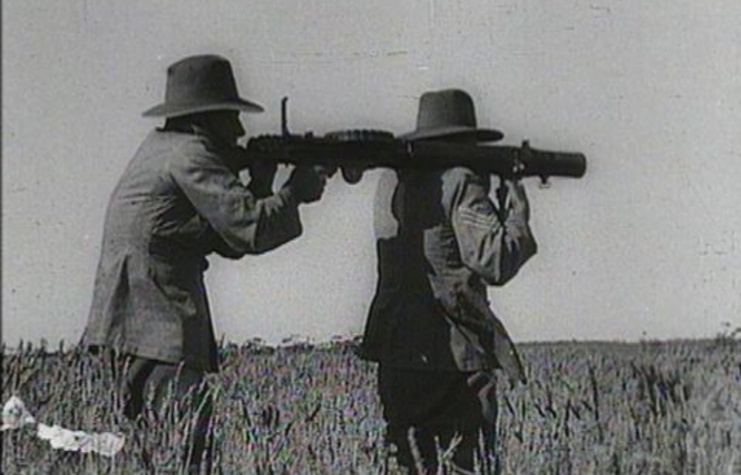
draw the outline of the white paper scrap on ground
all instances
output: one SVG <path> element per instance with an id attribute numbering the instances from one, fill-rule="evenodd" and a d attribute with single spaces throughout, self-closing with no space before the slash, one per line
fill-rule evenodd
<path id="1" fill-rule="evenodd" d="M 57 425 L 51 426 L 40 423 L 37 426 L 37 435 L 40 439 L 48 441 L 53 449 L 86 453 L 94 452 L 105 456 L 112 457 L 124 447 L 125 437 L 108 432 L 100 433 L 90 433 L 70 430 Z M 4 406 L 2 413 L 2 431 L 18 429 L 26 425 L 36 424 L 36 420 L 26 408 L 22 400 L 16 396 L 12 396 Z"/>
<path id="2" fill-rule="evenodd" d="M 2 411 L 2 426 L 0 430 L 4 431 L 17 429 L 25 425 L 33 424 L 37 423 L 35 419 L 30 413 L 21 399 L 16 396 L 12 396 L 5 404 Z"/>
<path id="3" fill-rule="evenodd" d="M 90 450 L 109 457 L 113 456 L 123 448 L 125 441 L 124 437 L 106 432 L 107 433 L 93 434 L 93 441 L 90 447 Z"/>

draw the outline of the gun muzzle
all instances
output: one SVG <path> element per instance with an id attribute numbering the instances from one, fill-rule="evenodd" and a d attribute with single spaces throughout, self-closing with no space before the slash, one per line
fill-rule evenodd
<path id="1" fill-rule="evenodd" d="M 580 153 L 556 152 L 538 152 L 534 157 L 529 167 L 531 174 L 546 178 L 552 176 L 576 178 L 580 178 L 584 176 L 586 171 L 586 158 L 584 154 Z"/>

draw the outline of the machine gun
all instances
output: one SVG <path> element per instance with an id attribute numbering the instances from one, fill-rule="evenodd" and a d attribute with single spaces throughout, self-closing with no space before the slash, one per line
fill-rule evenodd
<path id="1" fill-rule="evenodd" d="M 247 158 L 258 159 L 298 165 L 317 165 L 335 171 L 339 168 L 345 181 L 352 184 L 357 183 L 365 170 L 381 167 L 403 170 L 428 170 L 466 167 L 478 172 L 497 175 L 506 178 L 539 177 L 545 185 L 551 176 L 581 178 L 586 172 L 586 159 L 583 154 L 532 149 L 526 140 L 521 146 L 495 146 L 461 142 L 429 141 L 409 141 L 396 137 L 390 132 L 375 130 L 349 130 L 329 133 L 319 138 L 310 133 L 299 135 L 290 133 L 287 124 L 287 98 L 283 98 L 281 106 L 282 135 L 262 135 L 249 140 L 246 147 Z"/>

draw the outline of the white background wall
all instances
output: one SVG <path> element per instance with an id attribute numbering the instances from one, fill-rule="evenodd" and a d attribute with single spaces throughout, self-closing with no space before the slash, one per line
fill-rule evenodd
<path id="1" fill-rule="evenodd" d="M 242 95 L 266 105 L 267 113 L 242 117 L 252 133 L 278 133 L 280 96 L 289 95 L 291 129 L 320 133 L 351 127 L 377 127 L 401 134 L 414 128 L 418 96 L 426 90 L 448 87 L 466 88 L 475 98 L 480 125 L 502 128 L 510 145 L 529 137 L 534 147 L 583 151 L 589 158 L 588 176 L 581 180 L 554 180 L 549 190 L 528 182 L 540 253 L 510 285 L 492 291 L 493 304 L 516 339 L 622 339 L 714 336 L 726 321 L 741 326 L 741 133 L 741 26 L 741 3 L 734 0 L 538 0 L 435 0 L 317 1 L 176 0 L 111 2 L 100 0 L 12 0 L 3 2 L 2 108 L 2 281 L 3 341 L 14 345 L 19 339 L 77 340 L 86 322 L 107 199 L 121 171 L 153 123 L 139 113 L 163 99 L 166 66 L 186 55 L 214 52 L 232 59 Z M 360 333 L 376 279 L 371 213 L 375 173 L 351 188 L 337 178 L 330 182 L 324 202 L 305 209 L 305 236 L 271 254 L 232 263 L 213 258 L 208 277 L 217 328 L 235 342 L 258 336 L 274 341 L 291 334 L 320 338 Z"/>

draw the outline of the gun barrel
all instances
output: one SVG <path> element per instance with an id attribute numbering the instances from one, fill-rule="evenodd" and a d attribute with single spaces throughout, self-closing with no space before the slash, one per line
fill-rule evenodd
<path id="1" fill-rule="evenodd" d="M 521 177 L 534 176 L 545 178 L 552 176 L 580 178 L 586 173 L 586 157 L 580 153 L 548 151 L 512 146 L 492 146 L 460 143 L 428 142 L 409 142 L 409 154 L 412 162 L 421 168 L 447 168 L 462 166 L 486 173 L 508 176 L 516 174 Z M 520 170 L 514 171 L 518 165 Z"/>

